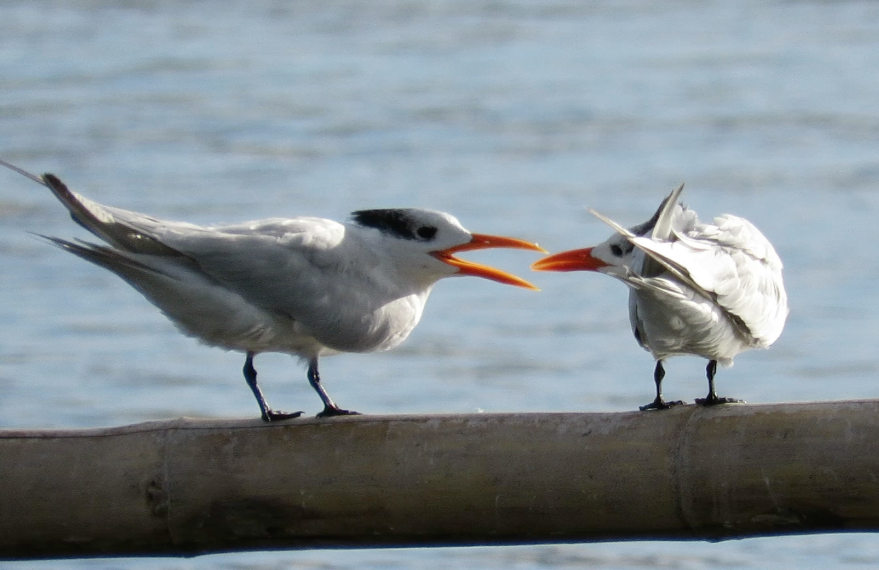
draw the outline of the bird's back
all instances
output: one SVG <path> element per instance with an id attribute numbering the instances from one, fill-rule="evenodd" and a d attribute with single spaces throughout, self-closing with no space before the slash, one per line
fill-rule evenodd
<path id="1" fill-rule="evenodd" d="M 278 218 L 212 227 L 162 220 L 132 211 L 101 205 L 69 190 L 59 179 L 48 175 L 44 178 L 78 223 L 108 243 L 110 247 L 52 239 L 59 246 L 119 275 L 142 293 L 186 333 L 212 345 L 238 350 L 292 352 L 308 357 L 321 353 L 344 351 L 363 352 L 390 348 L 405 339 L 419 319 L 429 289 L 414 291 L 389 279 L 389 259 L 367 241 L 364 230 L 327 219 L 308 217 Z"/>

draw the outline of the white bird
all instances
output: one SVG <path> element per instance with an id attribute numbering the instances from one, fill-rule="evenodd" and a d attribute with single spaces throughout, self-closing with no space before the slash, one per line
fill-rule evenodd
<path id="1" fill-rule="evenodd" d="M 469 233 L 452 215 L 424 209 L 380 209 L 355 211 L 347 224 L 314 217 L 276 218 L 212 227 L 162 220 L 131 211 L 100 205 L 70 190 L 52 173 L 38 177 L 0 159 L 1 164 L 49 188 L 68 209 L 73 220 L 109 245 L 102 245 L 41 236 L 57 246 L 120 276 L 153 303 L 184 333 L 210 345 L 247 353 L 243 373 L 266 422 L 301 416 L 270 409 L 258 385 L 252 359 L 260 352 L 279 352 L 297 355 L 308 362 L 307 378 L 324 403 L 320 417 L 357 413 L 338 408 L 321 385 L 318 369 L 318 357 L 335 353 L 384 351 L 400 344 L 416 326 L 433 285 L 444 277 L 470 275 L 531 289 L 536 287 L 506 272 L 453 257 L 457 252 L 497 247 L 546 251 L 535 244 L 511 238 Z"/>
<path id="2" fill-rule="evenodd" d="M 615 277 L 630 287 L 629 316 L 635 338 L 656 360 L 654 375 L 656 394 L 654 401 L 640 409 L 664 409 L 683 402 L 664 402 L 661 386 L 664 375 L 663 360 L 671 356 L 691 354 L 708 359 L 707 373 L 709 392 L 707 398 L 695 400 L 698 404 L 709 405 L 741 401 L 717 396 L 714 381 L 717 365 L 731 366 L 736 355 L 748 349 L 769 347 L 781 334 L 788 312 L 787 297 L 782 278 L 782 263 L 771 244 L 754 225 L 742 218 L 730 215 L 717 216 L 712 224 L 700 222 L 695 212 L 678 203 L 683 184 L 668 196 L 651 219 L 628 230 L 594 211 L 589 210 L 617 232 L 603 243 L 591 248 L 568 251 L 543 258 L 532 265 L 532 269 L 544 271 L 595 271 Z"/>

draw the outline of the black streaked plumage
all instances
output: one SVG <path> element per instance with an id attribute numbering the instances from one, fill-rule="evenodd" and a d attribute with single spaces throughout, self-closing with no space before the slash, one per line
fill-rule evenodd
<path id="1" fill-rule="evenodd" d="M 375 228 L 403 239 L 412 240 L 431 241 L 437 233 L 437 227 L 422 225 L 416 220 L 404 209 L 372 209 L 352 212 L 352 220 L 360 226 Z"/>

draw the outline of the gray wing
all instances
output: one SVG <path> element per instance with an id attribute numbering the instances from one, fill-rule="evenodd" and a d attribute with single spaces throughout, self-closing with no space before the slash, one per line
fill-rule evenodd
<path id="1" fill-rule="evenodd" d="M 322 319 L 325 308 L 335 302 L 361 311 L 367 302 L 375 304 L 383 300 L 336 277 L 352 272 L 347 260 L 358 258 L 362 267 L 373 268 L 380 264 L 374 253 L 359 249 L 356 240 L 346 240 L 346 227 L 331 220 L 316 218 L 271 219 L 219 227 L 203 227 L 187 223 L 162 220 L 135 212 L 99 204 L 69 190 L 61 180 L 49 173 L 41 178 L 31 177 L 49 187 L 70 212 L 75 221 L 111 245 L 114 249 L 60 241 L 54 243 L 82 257 L 117 273 L 138 288 L 138 281 L 153 281 L 157 273 L 174 280 L 211 286 L 239 296 L 248 303 L 267 311 L 283 315 L 305 324 L 308 329 L 329 326 Z M 151 287 L 150 299 L 164 310 L 161 287 Z M 172 281 L 163 281 L 165 288 Z"/>
<path id="2" fill-rule="evenodd" d="M 749 221 L 726 214 L 715 219 L 715 225 L 695 224 L 681 231 L 676 231 L 674 240 L 661 242 L 637 237 L 632 242 L 675 275 L 685 276 L 687 283 L 695 283 L 698 291 L 703 291 L 745 328 L 759 344 L 767 346 L 776 340 L 782 331 L 788 313 L 787 298 L 782 277 L 782 264 L 771 244 Z"/>
<path id="3" fill-rule="evenodd" d="M 296 327 L 331 348 L 348 351 L 374 350 L 377 346 L 387 346 L 405 330 L 407 334 L 419 317 L 422 292 L 407 290 L 404 285 L 394 281 L 392 266 L 381 250 L 369 247 L 352 232 L 354 228 L 326 220 L 310 218 L 261 222 L 250 225 L 214 228 L 215 234 L 182 236 L 161 240 L 194 260 L 202 271 L 257 306 L 296 322 Z M 393 307 L 406 309 L 398 312 Z"/>
<path id="4" fill-rule="evenodd" d="M 758 345 L 767 346 L 776 340 L 781 333 L 788 313 L 787 298 L 781 274 L 782 264 L 771 244 L 749 221 L 730 215 L 719 216 L 713 225 L 699 223 L 694 212 L 679 209 L 670 240 L 656 240 L 649 237 L 640 237 L 592 209 L 593 214 L 613 228 L 630 242 L 644 252 L 651 264 L 659 264 L 667 273 L 705 298 L 718 304 Z M 635 287 L 642 286 L 634 275 L 615 275 Z M 624 274 L 632 271 L 625 267 Z"/>
<path id="5" fill-rule="evenodd" d="M 201 232 L 167 232 L 157 236 L 161 241 L 194 260 L 201 270 L 256 304 L 300 318 L 310 311 L 320 311 L 351 288 L 343 277 L 356 273 L 358 267 L 374 267 L 380 263 L 369 251 L 361 250 L 355 240 L 348 239 L 345 226 L 330 220 L 315 218 L 294 218 L 262 221 L 239 225 L 211 228 Z M 349 295 L 357 295 L 363 291 L 349 291 Z M 352 267 L 351 260 L 362 262 Z"/>
<path id="6" fill-rule="evenodd" d="M 81 226 L 114 247 L 130 252 L 171 256 L 180 254 L 154 238 L 154 233 L 158 228 L 175 226 L 181 229 L 197 229 L 195 225 L 175 222 L 166 222 L 138 213 L 101 205 L 70 190 L 62 181 L 49 172 L 40 178 L 24 173 L 29 177 L 47 186 L 69 211 L 73 220 Z"/>

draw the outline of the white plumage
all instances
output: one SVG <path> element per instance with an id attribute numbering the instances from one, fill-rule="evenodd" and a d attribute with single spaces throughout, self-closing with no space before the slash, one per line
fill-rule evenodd
<path id="1" fill-rule="evenodd" d="M 314 217 L 278 218 L 212 227 L 161 220 L 138 213 L 98 204 L 73 192 L 51 173 L 38 177 L 0 160 L 1 164 L 50 188 L 79 224 L 106 242 L 107 246 L 47 237 L 54 244 L 119 275 L 167 315 L 183 332 L 210 345 L 246 352 L 244 375 L 259 404 L 265 422 L 299 416 L 271 410 L 256 381 L 253 357 L 262 351 L 296 354 L 309 362 L 308 379 L 325 404 L 321 416 L 352 413 L 337 407 L 322 387 L 318 371 L 318 357 L 341 352 L 367 352 L 389 350 L 403 341 L 418 323 L 432 287 L 440 278 L 467 274 L 534 289 L 532 285 L 506 272 L 453 257 L 456 252 L 494 247 L 506 247 L 544 251 L 536 245 L 511 238 L 469 233 L 451 214 L 423 209 L 364 210 L 352 213 L 352 221 L 344 223 Z"/>
<path id="2" fill-rule="evenodd" d="M 592 212 L 617 231 L 608 240 L 592 248 L 574 250 L 546 257 L 532 265 L 534 269 L 546 271 L 593 270 L 613 276 L 630 287 L 629 314 L 633 332 L 640 345 L 652 353 L 657 362 L 654 373 L 656 399 L 641 409 L 664 408 L 681 402 L 664 402 L 660 386 L 664 375 L 663 360 L 672 356 L 690 354 L 708 358 L 709 395 L 696 402 L 709 405 L 737 401 L 729 398 L 718 398 L 713 384 L 717 364 L 731 366 L 735 355 L 752 348 L 767 348 L 780 336 L 788 313 L 787 298 L 782 279 L 782 264 L 772 245 L 753 224 L 742 218 L 730 215 L 717 216 L 711 224 L 700 222 L 695 213 L 678 202 L 682 186 L 668 196 L 651 219 L 631 229 L 626 229 L 598 213 Z"/>

